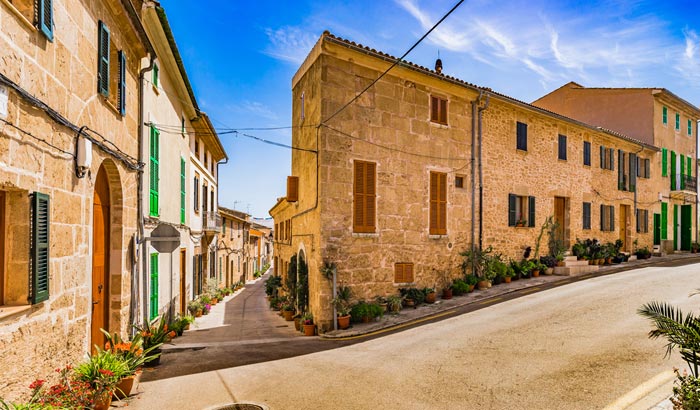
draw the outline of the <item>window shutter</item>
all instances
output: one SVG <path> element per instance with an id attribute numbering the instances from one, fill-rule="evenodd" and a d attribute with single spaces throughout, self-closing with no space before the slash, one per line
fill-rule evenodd
<path id="1" fill-rule="evenodd" d="M 508 226 L 515 226 L 516 224 L 516 206 L 517 196 L 513 194 L 509 194 L 508 197 Z"/>
<path id="2" fill-rule="evenodd" d="M 194 210 L 196 213 L 199 209 L 199 180 L 197 176 L 195 176 L 194 179 L 193 198 L 194 206 Z"/>
<path id="3" fill-rule="evenodd" d="M 609 148 L 608 150 L 609 162 L 609 168 L 610 170 L 614 170 L 615 168 L 614 153 L 614 149 L 613 148 Z"/>
<path id="4" fill-rule="evenodd" d="M 625 190 L 624 171 L 623 165 L 624 163 L 624 154 L 622 150 L 618 150 L 618 161 L 619 165 L 618 170 L 618 190 Z"/>
<path id="5" fill-rule="evenodd" d="M 53 42 L 53 25 L 52 0 L 38 0 L 38 24 L 39 28 L 49 41 Z"/>
<path id="6" fill-rule="evenodd" d="M 445 173 L 438 174 L 439 179 L 438 184 L 439 189 L 438 206 L 438 212 L 439 216 L 438 223 L 438 228 L 439 234 L 443 235 L 447 235 L 446 226 L 446 213 L 447 209 L 446 205 L 447 201 L 446 195 L 447 197 L 447 174 Z"/>
<path id="7" fill-rule="evenodd" d="M 158 253 L 152 253 L 150 256 L 150 265 L 151 269 L 150 280 L 150 313 L 149 317 L 151 321 L 156 318 L 158 314 L 158 272 Z"/>
<path id="8" fill-rule="evenodd" d="M 434 235 L 446 235 L 446 174 L 442 173 L 432 172 L 430 174 L 430 211 L 429 234 Z"/>
<path id="9" fill-rule="evenodd" d="M 584 165 L 586 165 L 590 166 L 591 164 L 591 143 L 587 141 L 584 141 L 584 156 L 583 161 Z"/>
<path id="10" fill-rule="evenodd" d="M 434 122 L 438 122 L 439 118 L 439 112 L 438 101 L 437 97 L 433 96 L 431 96 L 431 121 Z"/>
<path id="11" fill-rule="evenodd" d="M 629 190 L 634 193 L 636 189 L 637 167 L 638 162 L 636 154 L 630 153 L 629 156 Z"/>
<path id="12" fill-rule="evenodd" d="M 609 225 L 610 231 L 614 231 L 615 229 L 615 222 L 614 224 L 615 216 L 614 218 L 615 213 L 614 206 L 610 205 L 612 206 L 609 206 L 610 214 L 610 223 Z"/>
<path id="13" fill-rule="evenodd" d="M 31 284 L 32 288 L 31 295 L 32 305 L 49 299 L 49 255 L 50 211 L 50 201 L 48 195 L 36 192 L 32 194 L 32 220 L 31 243 L 31 271 L 32 277 Z"/>
<path id="14" fill-rule="evenodd" d="M 636 232 L 639 233 L 641 232 L 640 227 L 640 222 L 641 210 L 637 209 L 635 217 L 636 219 Z"/>
<path id="15" fill-rule="evenodd" d="M 583 224 L 582 222 L 583 229 L 590 229 L 591 227 L 591 203 L 587 202 L 584 202 L 583 205 Z"/>
<path id="16" fill-rule="evenodd" d="M 110 31 L 102 21 L 99 21 L 98 42 L 98 92 L 105 96 L 109 96 L 109 83 L 110 49 Z"/>
<path id="17" fill-rule="evenodd" d="M 682 191 L 685 187 L 685 156 L 682 154 L 679 155 L 680 169 L 680 188 Z"/>
<path id="18" fill-rule="evenodd" d="M 365 224 L 368 232 L 375 232 L 376 208 L 376 164 L 367 162 L 365 166 L 366 172 L 366 180 L 365 185 L 366 189 L 365 194 L 366 199 L 365 204 Z"/>
<path id="19" fill-rule="evenodd" d="M 567 137 L 564 135 L 559 135 L 558 138 L 558 159 L 563 160 L 567 160 L 567 154 L 566 149 Z"/>
<path id="20" fill-rule="evenodd" d="M 527 124 L 519 122 L 517 122 L 516 137 L 517 139 L 516 143 L 519 150 L 527 151 Z"/>
<path id="21" fill-rule="evenodd" d="M 449 101 L 440 99 L 440 103 L 439 108 L 440 106 L 440 111 L 439 122 L 443 124 L 447 124 L 447 106 L 448 102 Z"/>
<path id="22" fill-rule="evenodd" d="M 533 196 L 529 196 L 528 199 L 528 226 L 530 227 L 534 227 L 535 225 L 536 218 L 535 205 L 535 197 Z"/>
<path id="23" fill-rule="evenodd" d="M 668 204 L 662 201 L 661 206 L 661 239 L 666 241 L 667 237 L 668 217 Z"/>
<path id="24" fill-rule="evenodd" d="M 676 188 L 676 155 L 674 151 L 671 151 L 671 190 L 675 190 Z"/>
<path id="25" fill-rule="evenodd" d="M 150 208 L 150 216 L 159 216 L 159 138 L 159 132 L 155 126 L 151 126 L 150 139 Z"/>
<path id="26" fill-rule="evenodd" d="M 298 202 L 298 194 L 299 176 L 287 176 L 287 191 L 286 198 L 287 202 Z"/>
<path id="27" fill-rule="evenodd" d="M 118 101 L 120 114 L 125 117 L 126 113 L 126 57 L 124 51 L 120 50 L 118 54 L 119 58 L 119 90 Z"/>
<path id="28" fill-rule="evenodd" d="M 601 231 L 605 231 L 605 216 L 604 218 L 605 210 L 605 206 L 601 204 L 600 207 L 600 229 Z"/>
<path id="29" fill-rule="evenodd" d="M 601 144 L 600 149 L 600 168 L 605 169 L 606 167 L 605 160 L 606 158 L 604 145 L 603 147 Z"/>
<path id="30" fill-rule="evenodd" d="M 687 162 L 686 173 L 688 177 L 692 177 L 692 160 L 690 156 L 687 157 Z"/>
<path id="31" fill-rule="evenodd" d="M 666 148 L 662 148 L 662 176 L 665 177 L 668 175 L 667 168 L 668 168 L 667 159 L 667 150 Z"/>
<path id="32" fill-rule="evenodd" d="M 376 207 L 376 164 L 362 161 L 355 161 L 354 164 L 354 223 L 354 232 L 363 233 L 371 233 L 375 232 Z"/>
<path id="33" fill-rule="evenodd" d="M 647 159 L 645 161 L 645 176 L 646 178 L 650 178 L 650 161 L 651 160 Z"/>
<path id="34" fill-rule="evenodd" d="M 180 182 L 180 193 L 181 197 L 180 212 L 180 223 L 185 225 L 185 221 L 186 195 L 186 164 L 184 158 L 181 157 L 180 170 L 181 171 L 180 176 L 181 181 Z"/>
<path id="35" fill-rule="evenodd" d="M 663 124 L 667 124 L 667 111 L 668 113 L 667 107 L 663 106 L 662 109 L 662 120 Z"/>

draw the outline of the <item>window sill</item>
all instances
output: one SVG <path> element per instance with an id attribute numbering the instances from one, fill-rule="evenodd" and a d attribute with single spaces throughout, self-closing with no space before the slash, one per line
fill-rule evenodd
<path id="1" fill-rule="evenodd" d="M 393 283 L 393 286 L 396 287 L 411 287 L 415 286 L 415 281 L 413 282 Z"/>
<path id="2" fill-rule="evenodd" d="M 16 17 L 18 17 L 22 24 L 33 31 L 37 31 L 36 27 L 11 3 L 7 0 L 0 0 L 3 4 L 5 4 Z"/>
<path id="3" fill-rule="evenodd" d="M 530 226 L 524 225 L 522 226 L 514 226 L 512 227 L 518 229 L 522 229 L 535 228 Z"/>
<path id="4" fill-rule="evenodd" d="M 353 232 L 352 235 L 353 238 L 377 238 L 379 237 L 379 233 L 361 233 Z"/>
<path id="5" fill-rule="evenodd" d="M 441 128 L 445 129 L 449 129 L 450 128 L 448 123 L 444 123 L 433 121 L 431 119 L 430 124 L 432 125 Z"/>
<path id="6" fill-rule="evenodd" d="M 19 306 L 0 306 L 0 319 L 1 319 L 29 311 L 32 309 L 32 305 L 21 305 Z"/>
<path id="7" fill-rule="evenodd" d="M 441 239 L 447 239 L 449 235 L 445 234 L 429 234 L 428 239 L 438 240 Z"/>
<path id="8" fill-rule="evenodd" d="M 109 97 L 107 97 L 102 94 L 100 94 L 101 97 L 106 106 L 115 114 L 120 118 L 123 118 L 121 114 L 119 109 L 109 100 Z"/>
<path id="9" fill-rule="evenodd" d="M 527 154 L 528 152 L 527 150 L 519 149 L 521 148 L 516 148 L 516 152 L 522 154 Z"/>
<path id="10" fill-rule="evenodd" d="M 160 93 L 160 89 L 158 85 L 151 83 L 153 91 L 154 91 L 156 95 L 159 95 Z"/>

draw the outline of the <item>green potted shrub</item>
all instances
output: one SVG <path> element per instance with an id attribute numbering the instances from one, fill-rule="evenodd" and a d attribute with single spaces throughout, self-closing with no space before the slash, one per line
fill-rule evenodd
<path id="1" fill-rule="evenodd" d="M 648 247 L 641 247 L 643 248 L 638 248 L 636 252 L 635 253 L 638 259 L 647 259 L 651 257 L 651 253 Z"/>
<path id="2" fill-rule="evenodd" d="M 350 324 L 350 307 L 351 291 L 349 287 L 340 285 L 337 290 L 336 297 L 332 299 L 332 303 L 336 310 L 338 329 L 347 329 Z"/>
<path id="3" fill-rule="evenodd" d="M 393 313 L 397 313 L 401 310 L 403 303 L 403 297 L 400 295 L 391 295 L 387 297 L 387 302 L 389 310 Z"/>
<path id="4" fill-rule="evenodd" d="M 467 285 L 467 292 L 464 293 L 472 292 L 479 281 L 479 278 L 472 274 L 469 274 L 464 277 L 464 281 Z"/>
<path id="5" fill-rule="evenodd" d="M 436 293 L 435 288 L 427 287 L 423 289 L 425 303 L 429 303 L 430 304 L 435 303 L 436 299 Z"/>
<path id="6" fill-rule="evenodd" d="M 456 279 L 453 283 L 452 286 L 452 290 L 454 295 L 456 296 L 460 296 L 470 292 L 469 291 L 470 285 L 464 280 L 460 279 Z"/>

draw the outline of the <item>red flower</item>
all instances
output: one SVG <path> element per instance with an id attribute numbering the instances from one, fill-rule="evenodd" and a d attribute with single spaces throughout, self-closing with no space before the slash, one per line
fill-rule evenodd
<path id="1" fill-rule="evenodd" d="M 38 389 L 42 387 L 44 385 L 45 381 L 46 380 L 42 380 L 38 379 L 31 383 L 29 387 L 31 389 Z"/>
<path id="2" fill-rule="evenodd" d="M 107 376 L 114 376 L 114 373 L 106 369 L 100 369 L 99 372 L 100 373 Z"/>

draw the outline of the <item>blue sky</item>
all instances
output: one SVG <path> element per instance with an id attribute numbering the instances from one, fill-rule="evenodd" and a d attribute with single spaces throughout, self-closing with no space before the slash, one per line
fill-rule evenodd
<path id="1" fill-rule="evenodd" d="M 700 103 L 700 5 L 695 1 L 625 1 L 467 0 L 435 31 L 408 56 L 407 60 L 431 68 L 439 52 L 444 64 L 444 73 L 529 102 L 569 81 L 575 81 L 585 86 L 612 87 L 664 87 L 695 105 Z M 218 129 L 283 127 L 291 125 L 291 78 L 322 32 L 327 29 L 334 34 L 396 56 L 401 55 L 455 4 L 456 0 L 287 0 L 249 2 L 237 0 L 210 0 L 197 7 L 182 0 L 162 0 L 201 109 L 209 114 Z M 290 150 L 229 134 L 220 136 L 230 159 L 228 164 L 220 167 L 219 201 L 222 206 L 250 212 L 254 216 L 266 218 L 277 197 L 285 195 L 286 176 L 290 174 Z M 286 144 L 291 143 L 291 130 L 244 131 L 254 136 Z"/>

